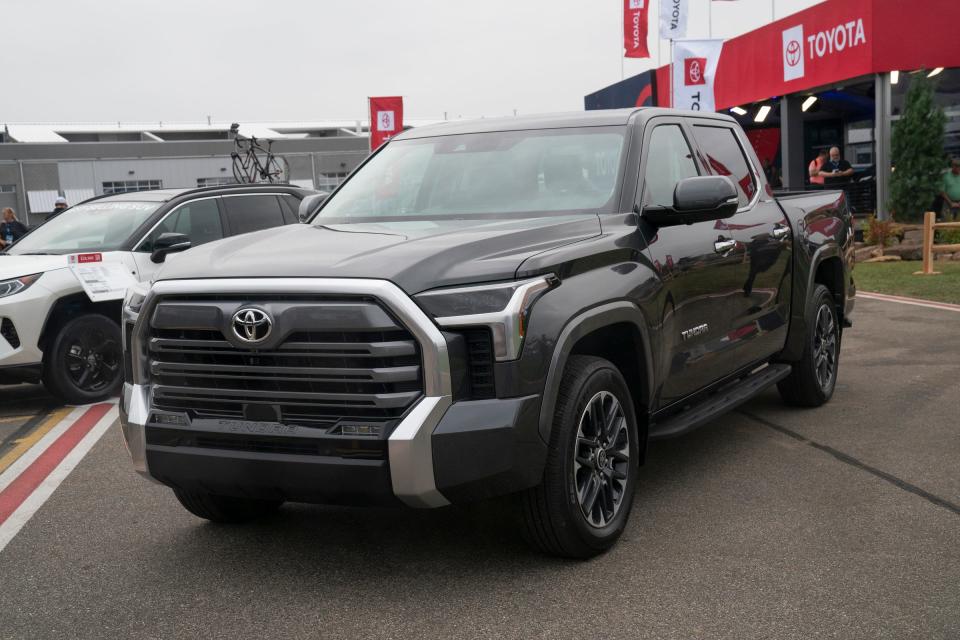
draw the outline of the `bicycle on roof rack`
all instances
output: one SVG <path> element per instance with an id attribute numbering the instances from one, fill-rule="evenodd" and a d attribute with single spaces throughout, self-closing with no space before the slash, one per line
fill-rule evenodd
<path id="1" fill-rule="evenodd" d="M 235 148 L 231 155 L 233 167 L 233 175 L 237 182 L 242 184 L 263 182 L 274 183 L 284 182 L 284 176 L 286 172 L 285 160 L 272 152 L 272 140 L 258 140 L 255 136 L 247 137 L 239 134 L 239 123 L 232 123 L 230 131 L 234 139 Z"/>

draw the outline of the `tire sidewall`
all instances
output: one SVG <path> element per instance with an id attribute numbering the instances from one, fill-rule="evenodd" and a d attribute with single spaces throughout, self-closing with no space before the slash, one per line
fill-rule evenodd
<path id="1" fill-rule="evenodd" d="M 828 289 L 821 285 L 815 291 L 809 322 L 809 329 L 807 339 L 807 356 L 804 360 L 804 364 L 807 368 L 807 374 L 810 378 L 817 393 L 823 403 L 831 398 L 835 389 L 839 372 L 840 350 L 841 343 L 840 326 L 834 301 Z M 825 305 L 832 317 L 834 326 L 834 336 L 836 343 L 836 349 L 834 361 L 834 371 L 828 389 L 823 389 L 817 380 L 816 364 L 814 358 L 816 340 L 817 322 L 820 311 Z"/>
<path id="2" fill-rule="evenodd" d="M 606 362 L 588 372 L 576 395 L 571 407 L 563 414 L 567 423 L 563 427 L 563 437 L 560 447 L 561 472 L 564 483 L 564 504 L 577 535 L 586 545 L 599 550 L 607 548 L 619 537 L 626 525 L 632 507 L 639 469 L 638 461 L 639 451 L 636 417 L 630 393 L 619 371 Z M 573 470 L 573 455 L 580 418 L 590 400 L 600 391 L 606 391 L 614 395 L 623 409 L 626 418 L 630 444 L 630 463 L 628 467 L 627 489 L 618 512 L 612 521 L 604 527 L 598 528 L 589 524 L 581 511 L 577 496 Z"/>
<path id="3" fill-rule="evenodd" d="M 71 404 L 82 404 L 99 401 L 109 397 L 116 392 L 122 381 L 122 361 L 118 361 L 118 378 L 109 386 L 98 392 L 90 392 L 78 388 L 68 375 L 66 369 L 66 350 L 68 349 L 71 336 L 94 324 L 99 325 L 98 328 L 111 335 L 119 346 L 121 339 L 121 331 L 119 325 L 104 315 L 89 313 L 74 318 L 65 323 L 58 331 L 51 348 L 44 359 L 44 381 L 49 390 Z"/>

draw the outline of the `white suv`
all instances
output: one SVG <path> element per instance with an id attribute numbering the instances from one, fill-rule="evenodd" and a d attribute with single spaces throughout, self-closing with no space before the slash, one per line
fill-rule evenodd
<path id="1" fill-rule="evenodd" d="M 42 381 L 51 392 L 70 404 L 98 401 L 116 392 L 122 380 L 120 317 L 125 284 L 152 280 L 167 254 L 230 236 L 297 222 L 301 205 L 319 205 L 316 193 L 285 184 L 223 186 L 204 189 L 157 190 L 104 196 L 81 203 L 31 231 L 0 254 L 0 385 Z M 257 235 L 250 235 L 249 242 L 257 243 Z"/>

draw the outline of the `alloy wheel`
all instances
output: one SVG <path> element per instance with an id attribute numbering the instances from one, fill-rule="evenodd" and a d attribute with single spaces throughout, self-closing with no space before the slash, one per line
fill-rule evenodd
<path id="1" fill-rule="evenodd" d="M 627 489 L 629 470 L 629 431 L 623 409 L 617 398 L 610 392 L 602 391 L 595 394 L 587 404 L 580 418 L 574 450 L 573 478 L 578 504 L 585 519 L 592 527 L 601 528 L 610 524 L 619 512 Z"/>
<path id="2" fill-rule="evenodd" d="M 830 307 L 824 303 L 818 310 L 814 340 L 814 347 L 813 351 L 815 371 L 821 390 L 828 390 L 833 381 L 836 369 L 837 351 L 837 344 L 836 325 L 833 313 Z"/>
<path id="3" fill-rule="evenodd" d="M 121 354 L 119 344 L 99 331 L 80 333 L 72 337 L 67 346 L 65 354 L 65 362 L 67 374 L 71 382 L 80 390 L 93 393 L 101 391 L 109 387 L 114 383 L 119 372 Z"/>

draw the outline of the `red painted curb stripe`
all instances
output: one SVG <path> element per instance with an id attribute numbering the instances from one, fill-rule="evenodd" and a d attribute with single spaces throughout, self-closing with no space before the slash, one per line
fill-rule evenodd
<path id="1" fill-rule="evenodd" d="M 0 494 L 0 526 L 6 521 L 60 463 L 90 430 L 112 408 L 112 404 L 99 404 L 91 407 L 35 460 L 9 485 Z"/>

